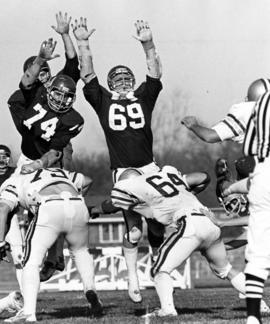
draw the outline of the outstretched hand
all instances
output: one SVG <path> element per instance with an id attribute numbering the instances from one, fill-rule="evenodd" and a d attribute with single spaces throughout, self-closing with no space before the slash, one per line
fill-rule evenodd
<path id="1" fill-rule="evenodd" d="M 61 56 L 58 54 L 53 54 L 54 51 L 57 43 L 55 40 L 54 42 L 52 38 L 49 38 L 48 41 L 43 41 L 41 45 L 39 53 L 39 57 L 47 61 L 54 59 Z"/>
<path id="2" fill-rule="evenodd" d="M 74 26 L 72 23 L 71 25 L 75 37 L 77 41 L 89 40 L 87 39 L 93 34 L 96 29 L 92 29 L 89 31 L 88 32 L 87 23 L 87 19 L 82 17 L 80 17 L 80 20 L 75 19 L 75 21 Z"/>
<path id="3" fill-rule="evenodd" d="M 70 33 L 69 32 L 69 27 L 71 20 L 71 16 L 68 17 L 67 13 L 63 14 L 65 15 L 63 17 L 61 10 L 57 15 L 56 13 L 56 18 L 57 26 L 51 26 L 57 33 L 61 35 Z"/>
<path id="4" fill-rule="evenodd" d="M 191 116 L 187 116 L 183 118 L 181 122 L 181 124 L 185 125 L 188 129 L 189 129 L 198 124 L 198 122 L 196 118 L 197 117 Z"/>
<path id="5" fill-rule="evenodd" d="M 152 41 L 153 39 L 151 30 L 149 26 L 148 22 L 141 20 L 137 20 L 135 24 L 134 24 L 136 28 L 137 35 L 132 37 L 143 43 L 145 42 Z"/>

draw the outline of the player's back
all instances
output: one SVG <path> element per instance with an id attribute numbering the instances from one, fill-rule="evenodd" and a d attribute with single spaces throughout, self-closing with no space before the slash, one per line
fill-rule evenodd
<path id="1" fill-rule="evenodd" d="M 134 210 L 138 212 L 147 218 L 153 218 L 166 225 L 170 224 L 176 220 L 176 218 L 195 212 L 199 212 L 200 209 L 204 207 L 194 195 L 189 190 L 184 176 L 173 167 L 169 166 L 164 166 L 161 171 L 154 173 L 140 176 L 135 178 L 119 181 L 115 186 L 112 192 L 112 199 L 114 203 L 125 204 L 124 199 L 132 202 Z"/>

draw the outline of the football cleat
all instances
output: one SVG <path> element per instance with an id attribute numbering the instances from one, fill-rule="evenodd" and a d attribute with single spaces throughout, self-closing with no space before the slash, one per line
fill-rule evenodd
<path id="1" fill-rule="evenodd" d="M 85 295 L 88 301 L 91 306 L 91 310 L 93 315 L 96 316 L 98 316 L 102 315 L 103 311 L 103 305 L 101 301 L 98 297 L 96 292 L 92 290 L 88 290 Z"/>
<path id="2" fill-rule="evenodd" d="M 132 302 L 136 303 L 140 303 L 142 302 L 142 298 L 139 287 L 138 283 L 134 285 L 135 284 L 131 285 L 129 280 L 128 287 L 128 294 Z"/>
<path id="3" fill-rule="evenodd" d="M 261 322 L 254 316 L 248 316 L 246 324 L 261 324 Z"/>
<path id="4" fill-rule="evenodd" d="M 12 313 L 16 312 L 22 309 L 23 305 L 23 298 L 21 293 L 17 291 L 13 291 L 15 292 L 12 292 L 7 296 L 1 299 L 0 302 L 0 314 L 5 311 Z"/>
<path id="5" fill-rule="evenodd" d="M 172 317 L 176 317 L 178 315 L 176 310 L 175 309 L 168 311 L 167 311 L 160 309 L 155 309 L 157 310 L 152 311 L 154 312 L 148 313 L 142 316 L 142 318 L 148 318 L 159 317 L 163 318 L 165 317 L 167 318 Z"/>
<path id="6" fill-rule="evenodd" d="M 36 318 L 35 314 L 24 314 L 23 309 L 21 309 L 16 315 L 10 318 L 4 320 L 5 323 L 36 323 Z"/>

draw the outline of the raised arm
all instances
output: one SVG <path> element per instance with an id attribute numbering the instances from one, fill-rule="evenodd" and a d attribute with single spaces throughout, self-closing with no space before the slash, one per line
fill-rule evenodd
<path id="1" fill-rule="evenodd" d="M 182 119 L 181 123 L 186 126 L 186 128 L 190 129 L 194 134 L 202 140 L 209 143 L 213 143 L 220 142 L 221 140 L 219 136 L 215 130 L 211 128 L 210 128 L 200 125 L 195 116 L 187 116 Z"/>
<path id="2" fill-rule="evenodd" d="M 146 59 L 148 71 L 148 73 L 150 77 L 160 79 L 162 74 L 162 68 L 161 64 L 160 59 L 156 51 L 155 45 L 153 39 L 152 32 L 149 26 L 148 22 L 141 20 L 137 20 L 135 24 L 136 30 L 136 36 L 132 36 L 136 39 L 141 42 L 143 48 L 146 55 Z"/>
<path id="3" fill-rule="evenodd" d="M 57 54 L 53 54 L 57 43 L 55 40 L 54 42 L 52 38 L 49 38 L 48 41 L 43 41 L 41 45 L 39 53 L 32 65 L 28 67 L 23 76 L 21 80 L 21 82 L 22 86 L 26 89 L 30 89 L 38 77 L 42 66 L 44 62 L 49 61 L 56 58 L 61 56 Z"/>
<path id="4" fill-rule="evenodd" d="M 57 33 L 61 35 L 64 45 L 66 54 L 69 59 L 70 59 L 74 58 L 77 54 L 75 48 L 75 47 L 69 34 L 69 28 L 71 20 L 71 17 L 68 17 L 68 14 L 66 13 L 63 15 L 61 11 L 56 15 L 56 21 L 57 25 L 55 26 L 51 26 Z"/>
<path id="5" fill-rule="evenodd" d="M 73 30 L 73 32 L 77 42 L 79 54 L 79 58 L 81 69 L 81 79 L 82 79 L 84 83 L 88 83 L 96 76 L 93 65 L 93 61 L 92 54 L 90 48 L 89 42 L 89 38 L 93 33 L 96 29 L 90 29 L 92 30 L 88 31 L 86 18 L 81 17 L 79 21 L 75 19 L 75 23 L 71 25 Z"/>

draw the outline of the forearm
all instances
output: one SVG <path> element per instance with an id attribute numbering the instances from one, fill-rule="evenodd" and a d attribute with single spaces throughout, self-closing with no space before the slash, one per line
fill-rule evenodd
<path id="1" fill-rule="evenodd" d="M 246 178 L 231 184 L 224 192 L 228 195 L 235 193 L 240 193 L 247 194 L 249 190 L 250 182 L 248 177 Z"/>
<path id="2" fill-rule="evenodd" d="M 90 48 L 89 41 L 87 40 L 77 40 L 78 47 L 79 53 L 79 60 L 81 69 L 80 70 L 80 74 L 81 78 L 85 84 L 90 82 L 96 76 L 93 65 L 93 59 L 92 54 Z"/>
<path id="3" fill-rule="evenodd" d="M 38 77 L 41 67 L 46 61 L 46 59 L 44 59 L 39 56 L 38 55 L 34 62 L 25 72 L 21 80 L 22 84 L 26 89 L 31 87 L 31 85 L 35 82 Z"/>
<path id="4" fill-rule="evenodd" d="M 160 59 L 156 51 L 155 46 L 153 40 L 145 42 L 142 42 L 142 44 L 146 57 L 147 66 L 148 70 L 148 73 L 150 77 L 160 79 L 162 75 L 162 68 Z"/>
<path id="5" fill-rule="evenodd" d="M 69 59 L 73 59 L 77 54 L 75 48 L 75 47 L 69 34 L 62 34 L 62 38 L 64 45 L 66 54 Z"/>
<path id="6" fill-rule="evenodd" d="M 220 139 L 220 138 L 215 130 L 199 125 L 193 125 L 190 129 L 194 134 L 202 140 L 209 143 L 214 143 L 222 141 Z"/>
<path id="7" fill-rule="evenodd" d="M 229 226 L 248 226 L 248 224 L 249 216 L 243 216 L 245 217 L 240 217 L 229 219 L 225 219 L 220 221 L 220 227 Z"/>

